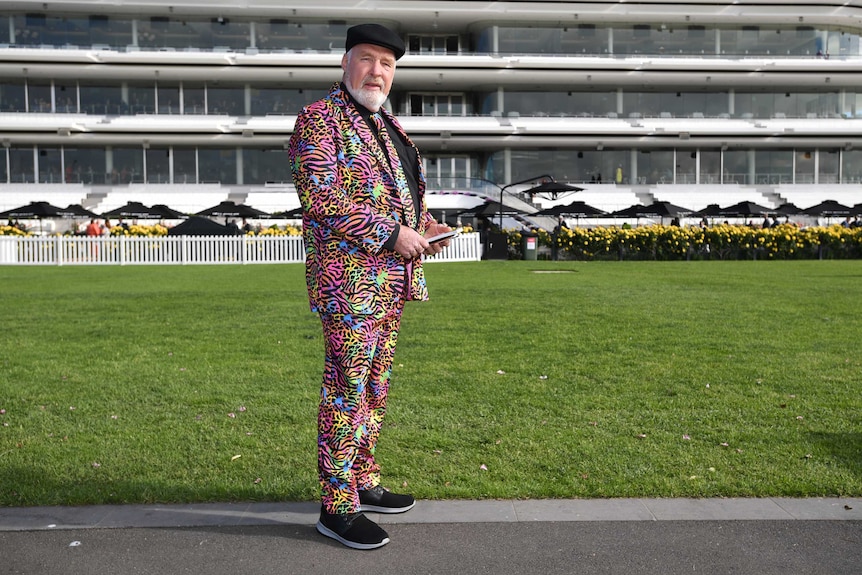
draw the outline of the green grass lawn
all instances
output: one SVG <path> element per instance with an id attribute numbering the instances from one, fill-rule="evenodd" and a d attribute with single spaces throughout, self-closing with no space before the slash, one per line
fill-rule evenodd
<path id="1" fill-rule="evenodd" d="M 485 498 L 862 495 L 862 397 L 860 393 L 862 261 L 724 262 L 498 262 L 428 264 L 431 301 L 409 304 L 403 320 L 386 425 L 378 448 L 386 485 L 428 499 Z M 308 311 L 302 265 L 263 266 L 113 267 L 0 267 L 3 330 L 0 355 L 0 505 L 22 505 L 259 500 L 313 500 L 316 496 L 316 404 L 323 364 L 319 319 Z"/>

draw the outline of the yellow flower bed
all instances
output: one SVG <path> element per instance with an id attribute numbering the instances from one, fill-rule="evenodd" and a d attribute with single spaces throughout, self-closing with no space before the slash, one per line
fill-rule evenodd
<path id="1" fill-rule="evenodd" d="M 585 260 L 598 259 L 639 259 L 662 260 L 708 259 L 801 259 L 823 257 L 839 259 L 862 258 L 862 228 L 847 228 L 840 225 L 801 228 L 788 224 L 765 229 L 723 224 L 707 228 L 654 225 L 628 229 L 614 226 L 590 228 L 564 229 L 556 239 L 559 252 L 562 257 Z M 509 246 L 516 251 L 520 250 L 522 234 L 518 231 L 509 231 Z M 539 230 L 540 245 L 551 247 L 555 237 L 546 231 Z"/>
<path id="2" fill-rule="evenodd" d="M 4 225 L 0 225 L 0 236 L 26 236 L 31 234 L 18 228 L 14 226 Z"/>

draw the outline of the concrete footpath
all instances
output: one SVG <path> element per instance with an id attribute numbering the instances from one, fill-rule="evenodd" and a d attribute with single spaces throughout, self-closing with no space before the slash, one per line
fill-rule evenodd
<path id="1" fill-rule="evenodd" d="M 673 499 L 421 501 L 406 515 L 368 515 L 385 526 L 393 542 L 375 551 L 353 551 L 318 534 L 315 529 L 319 506 L 312 503 L 267 503 L 11 508 L 0 508 L 0 574 L 244 574 L 368 573 L 386 575 L 491 573 L 496 574 L 711 574 L 794 575 L 799 574 L 862 575 L 862 498 L 767 499 Z"/>

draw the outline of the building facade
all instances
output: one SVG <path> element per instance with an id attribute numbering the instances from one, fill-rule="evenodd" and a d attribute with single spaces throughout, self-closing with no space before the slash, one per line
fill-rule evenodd
<path id="1" fill-rule="evenodd" d="M 434 208 L 462 209 L 474 193 L 517 203 L 513 183 L 544 175 L 584 188 L 579 198 L 608 211 L 662 198 L 693 209 L 743 198 L 773 207 L 788 201 L 804 207 L 830 197 L 851 205 L 862 202 L 862 2 L 681 1 L 505 2 L 409 1 L 405 0 L 288 2 L 252 0 L 232 7 L 195 0 L 117 0 L 108 4 L 60 0 L 48 3 L 12 0 L 0 5 L 0 207 L 7 209 L 30 201 L 56 198 L 104 212 L 131 199 L 192 211 L 229 198 L 272 212 L 297 207 L 285 151 L 298 109 L 323 95 L 340 77 L 345 31 L 352 24 L 373 20 L 391 27 L 404 37 L 409 51 L 400 63 L 389 104 L 423 152 Z M 537 209 L 555 199 L 532 198 Z"/>

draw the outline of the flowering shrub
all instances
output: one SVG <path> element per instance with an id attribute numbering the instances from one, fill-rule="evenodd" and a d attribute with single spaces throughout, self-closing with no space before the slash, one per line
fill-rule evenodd
<path id="1" fill-rule="evenodd" d="M 821 258 L 844 259 L 862 258 L 862 228 L 847 228 L 840 226 L 798 228 L 788 223 L 771 228 L 763 229 L 730 225 L 717 225 L 709 228 L 654 225 L 635 228 L 607 227 L 565 229 L 556 237 L 544 230 L 538 231 L 540 245 L 552 248 L 555 240 L 560 258 L 583 260 L 617 259 L 636 260 L 739 259 L 802 259 Z M 520 256 L 522 235 L 521 231 L 510 231 L 507 236 L 511 255 Z"/>
<path id="2" fill-rule="evenodd" d="M 167 234 L 167 228 L 164 226 L 159 224 L 151 225 L 143 225 L 135 224 L 125 228 L 121 226 L 115 226 L 111 228 L 111 236 L 153 237 L 166 236 Z"/>
<path id="3" fill-rule="evenodd" d="M 301 235 L 301 228 L 297 226 L 288 225 L 283 229 L 281 229 L 276 226 L 272 226 L 264 229 L 257 233 L 253 232 L 249 232 L 245 235 L 263 237 L 271 236 L 269 237 L 278 236 L 297 236 Z"/>
<path id="4" fill-rule="evenodd" d="M 27 232 L 22 230 L 15 226 L 4 225 L 0 225 L 0 236 L 24 236 L 31 235 Z"/>

